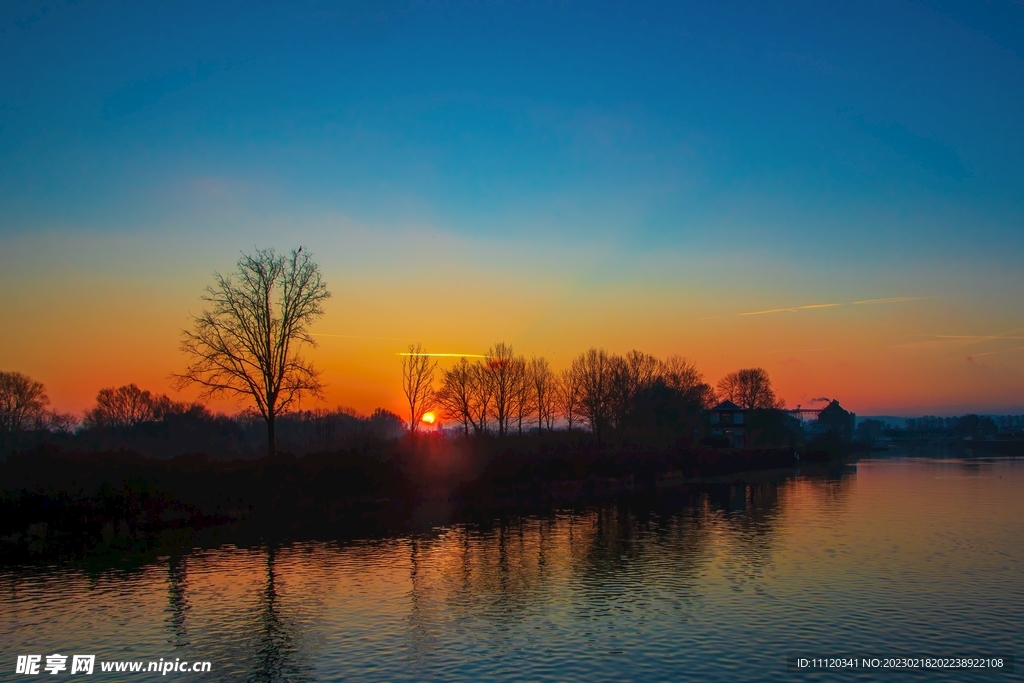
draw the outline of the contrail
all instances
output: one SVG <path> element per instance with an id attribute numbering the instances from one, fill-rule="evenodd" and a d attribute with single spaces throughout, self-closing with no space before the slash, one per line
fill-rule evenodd
<path id="1" fill-rule="evenodd" d="M 922 300 L 935 297 L 925 296 L 914 296 L 912 297 L 897 297 L 863 300 L 853 302 L 854 305 L 869 304 L 873 304 L 896 303 L 900 302 Z"/>
<path id="2" fill-rule="evenodd" d="M 1010 352 L 1019 350 L 1024 349 L 1024 345 L 1007 349 L 985 352 L 983 353 L 971 354 L 971 357 L 978 357 L 996 354 Z"/>
<path id="3" fill-rule="evenodd" d="M 782 312 L 797 312 L 801 310 L 809 309 L 828 308 L 849 305 L 844 303 L 827 303 L 772 309 L 752 312 L 738 313 L 739 316 L 761 315 Z M 896 297 L 875 299 L 854 301 L 850 305 L 895 303 L 900 302 L 921 300 L 935 297 L 921 296 L 919 297 Z"/>
<path id="4" fill-rule="evenodd" d="M 956 340 L 972 340 L 985 341 L 1006 339 L 1015 340 L 1019 340 L 1024 339 L 1024 336 L 1000 335 L 933 335 L 937 338 Z"/>
<path id="5" fill-rule="evenodd" d="M 753 312 L 739 313 L 740 316 L 760 315 L 781 312 L 796 312 L 803 309 L 811 309 L 835 307 L 845 305 L 841 303 L 830 303 L 826 304 L 818 304 L 765 310 Z"/>
<path id="6" fill-rule="evenodd" d="M 462 357 L 485 358 L 488 356 L 479 354 L 457 353 L 416 353 L 402 352 L 395 354 L 401 356 L 417 356 L 440 357 Z"/>
<path id="7" fill-rule="evenodd" d="M 826 348 L 811 348 L 792 350 L 787 350 L 769 351 L 764 353 L 772 354 L 793 353 L 813 352 L 828 351 L 842 350 L 836 347 Z"/>
<path id="8" fill-rule="evenodd" d="M 347 335 L 323 333 L 309 333 L 313 336 L 318 336 L 342 338 L 365 339 L 384 340 L 407 341 L 407 338 L 380 337 L 374 336 Z"/>

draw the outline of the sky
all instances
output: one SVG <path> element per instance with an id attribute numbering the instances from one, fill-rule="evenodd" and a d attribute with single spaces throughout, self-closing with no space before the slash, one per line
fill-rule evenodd
<path id="1" fill-rule="evenodd" d="M 322 406 L 401 409 L 399 353 L 418 341 L 432 352 L 480 354 L 501 340 L 560 369 L 586 348 L 686 355 L 712 383 L 739 367 L 764 367 L 790 407 L 826 396 L 861 414 L 899 415 L 1024 412 L 1024 8 L 1020 2 L 646 3 L 552 2 L 222 2 L 13 2 L 0 4 L 0 367 L 43 381 L 55 409 L 78 412 L 90 406 L 99 388 L 131 383 L 178 398 L 169 377 L 186 366 L 178 344 L 214 271 L 230 272 L 242 251 L 305 247 L 320 265 L 333 296 L 315 327 L 319 347 L 308 352 L 329 385 Z"/>

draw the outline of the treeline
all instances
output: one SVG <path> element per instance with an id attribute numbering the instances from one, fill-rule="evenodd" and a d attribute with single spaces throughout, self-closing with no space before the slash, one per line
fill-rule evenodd
<path id="1" fill-rule="evenodd" d="M 410 429 L 415 431 L 424 413 L 440 408 L 445 418 L 460 424 L 464 435 L 494 433 L 499 437 L 528 430 L 587 429 L 600 441 L 610 432 L 655 430 L 686 420 L 726 398 L 747 409 L 780 408 L 783 401 L 775 396 L 768 374 L 761 368 L 744 369 L 725 376 L 714 389 L 692 362 L 678 355 L 663 359 L 635 350 L 620 356 L 595 347 L 578 355 L 567 368 L 555 372 L 544 357 L 527 358 L 516 354 L 510 344 L 498 343 L 490 348 L 484 358 L 472 361 L 464 357 L 440 374 L 435 388 L 436 363 L 428 362 L 429 354 L 419 346 L 410 347 L 403 365 L 403 381 L 409 406 Z"/>
<path id="2" fill-rule="evenodd" d="M 292 411 L 277 417 L 276 438 L 284 452 L 299 454 L 333 451 L 368 439 L 387 440 L 399 438 L 408 430 L 414 435 L 426 413 L 436 411 L 446 420 L 460 424 L 463 436 L 498 436 L 560 430 L 591 432 L 600 444 L 611 434 L 647 437 L 646 441 L 670 443 L 679 436 L 695 434 L 701 411 L 726 398 L 747 409 L 780 408 L 783 401 L 775 396 L 767 372 L 753 367 L 728 374 L 713 387 L 691 361 L 677 355 L 663 359 L 635 350 L 620 356 L 595 347 L 578 355 L 566 368 L 556 371 L 544 357 L 527 358 L 505 343 L 497 343 L 481 359 L 460 358 L 454 365 L 438 373 L 436 363 L 420 346 L 412 347 L 403 366 L 403 385 L 409 404 L 408 423 L 384 408 L 364 417 L 349 409 Z M 20 372 L 0 372 L 0 456 L 45 442 L 70 450 L 93 451 L 128 449 L 160 458 L 199 452 L 224 459 L 265 455 L 266 418 L 252 409 L 232 416 L 212 413 L 203 403 L 177 401 L 130 384 L 99 389 L 94 405 L 79 416 L 51 411 L 45 386 Z"/>
<path id="3" fill-rule="evenodd" d="M 907 420 L 906 430 L 910 432 L 942 432 L 967 436 L 993 436 L 997 434 L 1019 434 L 1024 432 L 1024 415 L 1002 415 L 992 416 L 986 415 L 968 414 L 968 415 L 948 417 L 925 416 Z"/>
<path id="4" fill-rule="evenodd" d="M 984 440 L 989 439 L 1024 438 L 1024 415 L 986 415 L 968 414 L 963 416 L 941 417 L 931 415 L 907 419 L 903 428 L 891 425 L 875 419 L 867 419 L 860 422 L 857 429 L 859 435 L 866 440 L 875 439 L 882 436 L 897 438 L 927 438 Z"/>
<path id="5" fill-rule="evenodd" d="M 213 413 L 201 403 L 176 401 L 165 395 L 153 393 L 134 384 L 100 389 L 95 404 L 80 417 L 49 411 L 49 399 L 42 384 L 20 373 L 0 371 L 0 455 L 46 443 L 68 450 L 93 451 L 131 450 L 142 454 L 164 458 L 190 453 L 205 454 L 222 459 L 259 457 L 265 454 L 265 427 L 262 417 L 250 411 L 231 416 Z M 367 441 L 395 439 L 405 431 L 401 417 L 381 408 L 366 417 L 350 409 L 293 411 L 280 418 L 278 439 L 287 451 L 298 454 L 335 451 Z"/>

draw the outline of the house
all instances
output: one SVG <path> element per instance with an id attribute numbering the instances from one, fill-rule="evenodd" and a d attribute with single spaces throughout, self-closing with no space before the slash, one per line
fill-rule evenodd
<path id="1" fill-rule="evenodd" d="M 837 400 L 832 400 L 825 408 L 820 411 L 814 431 L 816 435 L 828 436 L 848 442 L 852 437 L 855 429 L 856 415 L 843 409 Z"/>
<path id="2" fill-rule="evenodd" d="M 739 449 L 772 449 L 792 447 L 804 442 L 804 437 L 800 421 L 788 411 L 772 408 L 744 409 L 731 401 L 726 400 L 707 411 L 710 442 L 715 445 Z"/>
<path id="3" fill-rule="evenodd" d="M 731 448 L 744 448 L 746 444 L 746 431 L 749 420 L 747 411 L 731 401 L 727 400 L 720 403 L 708 411 L 710 423 L 710 433 L 713 438 L 726 441 Z"/>

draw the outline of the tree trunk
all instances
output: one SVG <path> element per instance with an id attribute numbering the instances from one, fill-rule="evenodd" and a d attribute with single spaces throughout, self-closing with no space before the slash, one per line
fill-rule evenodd
<path id="1" fill-rule="evenodd" d="M 269 414 L 266 420 L 267 424 L 268 446 L 268 457 L 274 457 L 276 452 L 275 431 L 275 415 Z"/>

